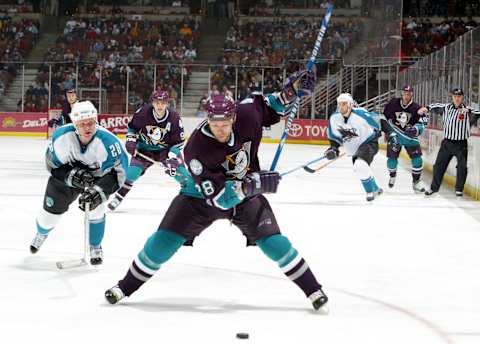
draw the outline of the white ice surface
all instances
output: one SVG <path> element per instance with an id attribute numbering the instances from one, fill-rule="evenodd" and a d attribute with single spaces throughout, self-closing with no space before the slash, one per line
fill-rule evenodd
<path id="1" fill-rule="evenodd" d="M 197 239 L 193 248 L 184 247 L 143 287 L 120 305 L 112 306 L 103 301 L 103 293 L 122 277 L 150 234 L 155 231 L 170 201 L 178 192 L 178 186 L 155 167 L 138 181 L 116 213 L 107 213 L 107 227 L 104 241 L 105 263 L 98 268 L 88 267 L 62 271 L 55 268 L 56 260 L 82 257 L 82 215 L 75 202 L 36 255 L 30 255 L 28 248 L 35 233 L 35 216 L 40 208 L 47 177 L 43 157 L 46 141 L 42 139 L 0 137 L 0 343 L 209 343 L 339 343 L 378 344 L 480 343 L 480 217 L 479 204 L 466 198 L 456 200 L 452 190 L 444 188 L 439 196 L 429 199 L 412 192 L 409 172 L 401 167 L 395 189 L 387 190 L 386 159 L 382 151 L 376 157 L 373 166 L 379 184 L 385 188 L 385 194 L 371 204 L 367 204 L 361 185 L 353 173 L 350 160 L 345 157 L 315 174 L 299 171 L 282 179 L 278 194 L 268 196 L 283 232 L 306 259 L 330 298 L 330 314 L 326 316 L 312 313 L 310 304 L 296 286 L 285 278 L 277 267 L 255 247 L 245 248 L 244 236 L 226 221 L 218 221 Z M 296 145 L 286 145 L 278 170 L 286 170 L 319 156 L 325 147 Z M 265 169 L 270 164 L 276 145 L 263 144 L 260 156 Z M 250 340 L 235 339 L 236 332 L 249 332 Z"/>

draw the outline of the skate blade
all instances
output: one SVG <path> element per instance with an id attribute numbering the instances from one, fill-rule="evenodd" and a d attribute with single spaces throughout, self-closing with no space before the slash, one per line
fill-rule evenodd
<path id="1" fill-rule="evenodd" d="M 70 260 L 56 262 L 56 265 L 58 269 L 67 269 L 79 267 L 89 265 L 87 261 L 83 258 L 82 259 Z"/>
<path id="2" fill-rule="evenodd" d="M 329 303 L 325 304 L 319 309 L 314 312 L 320 315 L 328 315 L 330 312 L 329 305 L 327 304 Z"/>

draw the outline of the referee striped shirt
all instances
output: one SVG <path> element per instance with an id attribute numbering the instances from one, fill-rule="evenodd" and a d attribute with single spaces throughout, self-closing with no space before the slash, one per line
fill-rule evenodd
<path id="1" fill-rule="evenodd" d="M 436 109 L 443 109 L 443 130 L 445 139 L 454 140 L 465 140 L 469 138 L 471 133 L 470 129 L 477 121 L 480 115 L 480 111 L 473 109 L 462 104 L 458 108 L 452 103 L 447 104 L 432 104 L 428 106 L 429 110 Z"/>

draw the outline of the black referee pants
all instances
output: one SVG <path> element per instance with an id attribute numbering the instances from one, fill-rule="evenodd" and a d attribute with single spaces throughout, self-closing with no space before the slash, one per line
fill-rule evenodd
<path id="1" fill-rule="evenodd" d="M 433 178 L 431 186 L 431 190 L 436 192 L 439 190 L 443 177 L 450 162 L 453 157 L 456 157 L 457 161 L 457 172 L 456 185 L 455 187 L 456 191 L 463 191 L 467 176 L 467 167 L 468 145 L 467 140 L 454 140 L 444 139 L 441 144 L 433 169 Z"/>

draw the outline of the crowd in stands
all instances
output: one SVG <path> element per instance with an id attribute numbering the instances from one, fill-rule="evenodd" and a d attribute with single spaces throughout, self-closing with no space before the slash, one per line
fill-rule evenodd
<path id="1" fill-rule="evenodd" d="M 442 0 L 404 0 L 403 3 L 404 13 L 404 17 L 410 16 L 415 17 L 419 16 L 426 17 L 438 16 L 443 17 L 455 15 L 456 16 L 480 16 L 480 2 L 477 0 L 458 0 L 454 1 Z"/>
<path id="2" fill-rule="evenodd" d="M 39 25 L 38 21 L 30 20 L 25 20 L 17 22 L 13 22 L 9 16 L 0 17 L 0 96 L 3 96 L 7 90 L 9 85 L 17 74 L 18 70 L 21 66 L 19 63 L 21 63 L 27 54 L 33 47 L 38 40 L 39 34 Z"/>
<path id="3" fill-rule="evenodd" d="M 37 81 L 38 87 L 34 87 L 27 96 L 27 102 L 32 100 L 37 109 L 41 108 L 44 100 L 48 100 L 44 89 L 48 88 L 49 65 L 52 64 L 52 106 L 59 106 L 64 100 L 64 90 L 78 82 L 77 87 L 98 89 L 101 75 L 102 81 L 102 89 L 106 90 L 109 97 L 109 111 L 124 111 L 127 80 L 127 71 L 129 75 L 129 103 L 134 107 L 146 100 L 152 91 L 155 76 L 158 86 L 161 81 L 166 83 L 165 88 L 169 85 L 179 91 L 182 73 L 188 78 L 188 70 L 177 65 L 180 61 L 191 62 L 196 58 L 196 45 L 199 38 L 199 23 L 192 18 L 158 21 L 141 20 L 143 21 L 128 20 L 122 16 L 116 16 L 111 19 L 101 18 L 90 19 L 72 17 L 66 24 L 63 35 L 58 38 L 56 43 L 47 53 L 44 59 L 46 63 L 40 69 Z M 158 65 L 155 73 L 153 63 Z M 41 89 L 31 96 L 37 88 Z M 168 65 L 173 61 L 176 65 Z M 37 93 L 45 93 L 43 96 Z"/>
<path id="4" fill-rule="evenodd" d="M 239 87 L 237 91 L 238 98 L 242 99 L 252 92 L 262 90 L 262 66 L 268 67 L 263 69 L 263 92 L 270 92 L 282 86 L 284 73 L 288 74 L 301 68 L 310 56 L 319 28 L 319 21 L 308 21 L 304 19 L 280 17 L 279 19 L 271 22 L 236 22 L 228 31 L 226 37 L 223 56 L 219 62 L 223 67 L 212 76 L 212 83 L 219 89 L 225 88 L 232 89 L 237 77 Z M 330 68 L 336 61 L 340 63 L 347 49 L 351 47 L 362 30 L 361 22 L 357 20 L 350 20 L 341 22 L 333 20 L 322 43 L 318 57 L 328 61 L 317 64 L 317 76 L 321 77 L 326 72 L 327 62 Z M 237 73 L 235 68 L 228 65 L 240 66 Z"/>
<path id="5" fill-rule="evenodd" d="M 422 19 L 412 19 L 409 23 L 402 22 L 402 55 L 405 57 L 417 57 L 429 54 L 454 41 L 460 36 L 468 31 L 477 27 L 478 23 L 470 17 L 465 22 L 462 18 L 450 19 L 447 18 L 441 22 L 434 24 L 428 18 Z"/>

